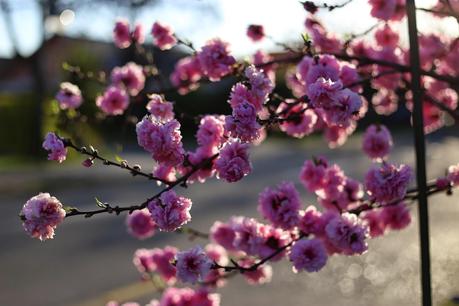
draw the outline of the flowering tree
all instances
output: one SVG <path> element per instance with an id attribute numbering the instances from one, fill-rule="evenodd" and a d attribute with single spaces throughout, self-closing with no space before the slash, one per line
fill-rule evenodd
<path id="1" fill-rule="evenodd" d="M 322 133 L 332 149 L 343 145 L 371 106 L 379 116 L 391 115 L 404 103 L 409 110 L 421 109 L 421 120 L 413 115 L 414 124 L 424 123 L 420 132 L 430 133 L 443 127 L 447 115 L 458 121 L 457 96 L 459 50 L 456 39 L 430 34 L 411 35 L 411 49 L 401 43 L 393 26 L 408 14 L 410 27 L 416 33 L 413 1 L 397 0 L 369 0 L 372 15 L 379 22 L 366 32 L 353 35 L 344 40 L 329 32 L 313 15 L 320 9 L 332 11 L 348 4 L 351 0 L 338 5 L 318 5 L 306 0 L 302 5 L 309 15 L 305 21 L 306 31 L 299 47 L 282 44 L 286 50 L 279 55 L 256 51 L 250 62 L 239 61 L 231 54 L 229 44 L 219 38 L 212 39 L 199 49 L 177 35 L 170 26 L 155 21 L 151 29 L 154 45 L 165 51 L 177 45 L 187 46 L 191 54 L 178 61 L 167 85 L 144 47 L 144 31 L 140 25 L 132 25 L 121 19 L 116 23 L 113 33 L 116 46 L 123 49 L 132 46 L 149 61 L 143 66 L 133 62 L 113 69 L 108 80 L 102 79 L 107 89 L 94 100 L 103 117 L 124 115 L 130 106 L 132 99 L 143 94 L 146 78 L 154 78 L 163 88 L 149 95 L 144 117 L 138 119 L 135 129 L 139 146 L 149 153 L 155 162 L 153 172 L 147 172 L 125 160 L 110 160 L 93 147 L 81 146 L 70 139 L 49 131 L 42 146 L 49 151 L 48 159 L 63 163 L 69 149 L 84 155 L 83 166 L 91 167 L 96 161 L 156 182 L 164 188 L 141 203 L 124 206 L 97 201 L 97 209 L 85 211 L 65 205 L 48 193 L 40 193 L 26 202 L 20 214 L 24 228 L 30 236 L 42 240 L 52 239 L 57 226 L 70 217 L 126 213 L 127 230 L 138 239 L 150 238 L 157 231 L 178 232 L 209 241 L 205 247 L 198 245 L 188 250 L 179 250 L 174 247 L 136 250 L 133 262 L 145 280 L 159 276 L 165 289 L 160 301 L 151 301 L 150 305 L 219 305 L 220 299 L 216 290 L 240 272 L 250 285 L 270 281 L 273 273 L 268 263 L 283 260 L 290 261 L 294 273 L 317 272 L 325 266 L 330 256 L 355 256 L 367 252 L 369 239 L 406 227 L 411 221 L 410 205 L 436 193 L 450 194 L 459 183 L 459 165 L 449 167 L 446 175 L 426 183 L 422 154 L 423 142 L 418 146 L 418 187 L 409 188 L 414 175 L 410 166 L 389 162 L 393 141 L 389 128 L 378 123 L 368 126 L 363 136 L 362 150 L 374 163 L 361 182 L 346 175 L 338 165 L 318 155 L 307 160 L 297 174 L 306 191 L 316 194 L 320 210 L 312 205 L 305 207 L 293 183 L 283 182 L 260 191 L 258 206 L 261 221 L 243 216 L 230 216 L 224 221 L 216 220 L 207 233 L 185 226 L 191 219 L 192 200 L 180 195 L 180 188 L 205 181 L 214 176 L 229 183 L 241 180 L 251 172 L 250 146 L 262 144 L 269 129 L 279 129 L 291 138 L 303 138 L 314 133 Z M 206 83 L 218 82 L 231 75 L 237 79 L 229 94 L 228 102 L 232 110 L 231 114 L 203 114 L 198 117 L 195 149 L 187 150 L 182 143 L 181 126 L 173 103 L 166 100 L 166 94 L 173 90 L 185 95 Z M 84 102 L 79 87 L 65 81 L 56 96 L 61 109 L 77 111 Z M 438 18 L 458 16 L 459 1 L 440 1 L 436 6 L 425 10 Z M 276 92 L 276 73 L 285 68 L 285 78 L 292 95 L 285 97 Z M 250 25 L 246 35 L 254 42 L 269 38 L 262 25 Z M 83 72 L 76 67 L 66 67 L 81 77 L 93 77 L 101 74 Z M 175 288 L 175 284 L 193 284 L 194 288 Z"/>

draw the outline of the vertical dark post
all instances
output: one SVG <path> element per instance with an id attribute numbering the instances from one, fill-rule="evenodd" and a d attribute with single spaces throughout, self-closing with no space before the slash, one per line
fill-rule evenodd
<path id="1" fill-rule="evenodd" d="M 408 19 L 408 24 L 410 48 L 410 65 L 412 80 L 411 79 L 413 99 L 413 120 L 415 143 L 417 184 L 419 192 L 418 208 L 419 216 L 419 223 L 421 266 L 422 300 L 422 306 L 432 306 L 430 263 L 429 228 L 426 177 L 426 167 L 425 138 L 423 128 L 423 123 L 422 94 L 420 82 L 420 65 L 416 13 L 415 0 L 406 0 L 406 7 Z"/>

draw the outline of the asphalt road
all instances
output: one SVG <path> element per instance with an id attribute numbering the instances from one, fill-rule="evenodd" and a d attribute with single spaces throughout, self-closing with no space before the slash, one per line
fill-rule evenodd
<path id="1" fill-rule="evenodd" d="M 145 241 L 137 241 L 128 235 L 124 226 L 124 216 L 102 215 L 87 219 L 77 217 L 66 220 L 58 229 L 54 240 L 43 242 L 31 239 L 24 233 L 17 215 L 22 205 L 27 199 L 41 191 L 49 192 L 59 198 L 63 203 L 84 208 L 95 207 L 94 196 L 111 203 L 128 204 L 141 202 L 158 188 L 152 183 L 140 178 L 132 178 L 121 170 L 97 165 L 89 169 L 73 164 L 55 165 L 50 163 L 46 166 L 39 166 L 17 171 L 1 171 L 0 179 L 0 306 L 26 306 L 101 305 L 110 298 L 135 298 L 141 302 L 157 295 L 148 284 L 136 284 L 140 277 L 131 263 L 133 251 L 141 247 L 160 247 L 168 244 L 189 247 L 201 241 L 190 242 L 183 236 L 171 233 L 158 235 Z M 228 286 L 218 291 L 222 294 L 222 306 L 259 305 L 331 305 L 337 303 L 341 306 L 388 305 L 419 305 L 417 222 L 413 222 L 409 228 L 371 241 L 368 253 L 357 257 L 334 256 L 320 273 L 292 274 L 289 262 L 274 264 L 273 282 L 262 286 L 249 286 L 237 276 Z M 228 184 L 215 180 L 178 191 L 193 200 L 191 227 L 206 231 L 216 218 L 225 220 L 232 215 L 245 215 L 257 217 L 256 206 L 258 193 L 267 185 L 274 185 L 284 180 L 292 180 L 297 184 L 306 205 L 316 202 L 298 183 L 298 172 L 304 160 L 324 152 L 331 162 L 337 162 L 352 178 L 361 179 L 370 163 L 360 152 L 360 139 L 357 135 L 343 147 L 329 152 L 319 140 L 297 141 L 271 141 L 252 150 L 253 173 L 238 183 Z M 439 302 L 459 293 L 459 196 L 439 195 L 431 198 L 432 273 L 435 303 Z M 429 139 L 428 147 L 428 175 L 432 178 L 443 173 L 448 165 L 459 162 L 459 138 L 446 136 Z M 409 135 L 400 134 L 393 138 L 398 147 L 391 156 L 391 161 L 413 164 L 414 156 Z M 152 166 L 149 157 L 143 153 L 127 154 L 127 160 L 139 162 L 146 169 Z"/>

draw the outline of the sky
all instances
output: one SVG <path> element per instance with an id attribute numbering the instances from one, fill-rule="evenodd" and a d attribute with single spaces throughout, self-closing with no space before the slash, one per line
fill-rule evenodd
<path id="1" fill-rule="evenodd" d="M 136 21 L 142 23 L 148 32 L 155 20 L 172 25 L 179 37 L 189 39 L 198 47 L 204 44 L 206 40 L 219 36 L 230 43 L 232 51 L 236 56 L 243 56 L 251 53 L 258 49 L 275 49 L 274 43 L 268 40 L 254 44 L 244 35 L 248 24 L 262 24 L 269 35 L 277 42 L 302 41 L 300 36 L 304 29 L 304 21 L 307 15 L 298 0 L 162 0 L 157 5 L 143 9 L 134 17 Z M 57 16 L 47 22 L 47 36 L 56 31 L 66 35 L 77 36 L 84 36 L 94 39 L 108 41 L 112 39 L 113 24 L 118 17 L 127 17 L 127 12 L 122 9 L 102 6 L 66 12 L 61 17 Z M 7 0 L 12 8 L 13 27 L 19 39 L 19 50 L 21 54 L 27 56 L 35 51 L 41 40 L 39 8 L 35 0 Z M 377 21 L 370 16 L 369 0 L 355 0 L 344 8 L 330 12 L 323 10 L 317 16 L 328 29 L 341 35 L 364 31 Z M 447 32 L 458 35 L 458 26 L 453 18 L 446 18 L 441 20 L 429 18 L 428 14 L 421 12 L 418 14 L 419 28 L 428 32 Z M 5 27 L 4 15 L 0 14 L 0 57 L 9 57 L 12 53 L 12 46 Z M 437 0 L 416 0 L 418 7 L 431 7 Z M 406 29 L 406 24 L 400 24 L 400 31 L 402 37 Z M 326 0 L 328 4 L 340 3 L 345 0 Z M 314 1 L 318 4 L 323 1 Z"/>

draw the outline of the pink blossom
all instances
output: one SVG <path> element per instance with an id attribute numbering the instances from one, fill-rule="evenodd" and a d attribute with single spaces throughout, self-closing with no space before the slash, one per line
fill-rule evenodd
<path id="1" fill-rule="evenodd" d="M 158 198 L 151 200 L 148 204 L 148 210 L 150 211 L 153 220 L 161 231 L 166 231 L 171 232 L 176 230 L 191 220 L 190 210 L 192 205 L 191 200 L 187 198 L 178 196 L 176 194 L 173 190 L 166 191 Z"/>
<path id="2" fill-rule="evenodd" d="M 334 164 L 327 168 L 325 170 L 323 178 L 323 183 L 322 188 L 315 191 L 318 196 L 323 199 L 336 199 L 344 192 L 345 184 L 347 179 L 343 171 L 338 165 Z"/>
<path id="3" fill-rule="evenodd" d="M 234 242 L 236 235 L 236 233 L 232 225 L 233 222 L 227 223 L 223 223 L 217 220 L 212 226 L 210 230 L 210 237 L 212 241 L 220 245 L 229 251 L 235 251 Z"/>
<path id="4" fill-rule="evenodd" d="M 382 47 L 389 47 L 393 48 L 397 47 L 399 41 L 399 37 L 398 33 L 393 30 L 390 25 L 386 23 L 383 27 L 379 28 L 375 33 L 375 38 L 378 45 Z"/>
<path id="5" fill-rule="evenodd" d="M 262 235 L 262 227 L 263 225 L 253 218 L 243 217 L 231 220 L 233 221 L 232 226 L 235 233 L 235 238 L 233 242 L 233 246 L 238 250 L 243 251 L 248 254 L 255 256 L 259 254 L 261 245 L 266 241 Z"/>
<path id="6" fill-rule="evenodd" d="M 145 82 L 145 77 L 142 67 L 133 62 L 130 62 L 125 65 L 121 67 L 114 67 L 111 73 L 111 78 L 112 84 L 118 87 L 124 87 L 128 93 L 132 96 L 138 95 L 140 91 L 144 88 Z"/>
<path id="7" fill-rule="evenodd" d="M 57 100 L 61 109 L 75 109 L 79 107 L 83 101 L 80 89 L 75 85 L 71 83 L 67 82 L 64 82 L 60 84 L 60 89 L 57 94 L 56 96 L 56 100 Z"/>
<path id="8" fill-rule="evenodd" d="M 274 227 L 270 225 L 260 225 L 259 230 L 260 239 L 259 244 L 257 247 L 256 254 L 261 258 L 265 258 L 272 255 L 280 249 L 286 246 L 291 240 L 291 235 L 290 233 L 279 228 Z M 278 261 L 282 259 L 285 255 L 285 250 L 276 254 L 276 255 L 269 260 L 274 261 Z"/>
<path id="9" fill-rule="evenodd" d="M 301 183 L 305 186 L 305 188 L 311 192 L 315 192 L 315 191 L 324 187 L 325 172 L 328 167 L 328 163 L 324 157 L 318 157 L 311 160 L 306 160 L 300 172 L 300 179 Z"/>
<path id="10" fill-rule="evenodd" d="M 403 229 L 408 226 L 411 222 L 411 217 L 409 209 L 404 202 L 394 205 L 389 205 L 382 208 L 381 213 L 381 218 L 387 228 L 394 230 L 399 230 Z"/>
<path id="11" fill-rule="evenodd" d="M 319 239 L 303 239 L 298 241 L 293 245 L 289 256 L 290 260 L 293 264 L 293 271 L 296 273 L 302 270 L 305 270 L 309 272 L 317 272 L 322 269 L 325 265 L 327 261 L 328 257 L 327 252 L 324 246 L 322 241 Z"/>
<path id="12" fill-rule="evenodd" d="M 174 182 L 176 179 L 176 169 L 172 166 L 168 166 L 161 164 L 157 164 L 154 168 L 152 172 L 152 175 L 167 182 Z M 157 182 L 160 183 L 162 182 Z"/>
<path id="13" fill-rule="evenodd" d="M 149 112 L 156 120 L 161 121 L 169 121 L 173 120 L 175 116 L 173 110 L 173 105 L 171 102 L 165 101 L 163 97 L 161 95 L 157 94 L 152 94 L 148 96 L 150 100 L 148 103 L 146 107 Z"/>
<path id="14" fill-rule="evenodd" d="M 275 64 L 267 64 L 273 60 L 272 56 L 266 53 L 261 50 L 257 50 L 253 56 L 253 64 L 257 67 L 261 67 L 263 68 L 263 72 L 266 74 L 273 84 L 275 83 L 275 79 L 276 75 L 275 74 Z"/>
<path id="15" fill-rule="evenodd" d="M 31 237 L 36 238 L 42 241 L 53 238 L 56 227 L 64 220 L 66 213 L 63 206 L 57 198 L 53 197 L 48 193 L 39 193 L 39 194 L 29 199 L 24 205 L 20 214 L 23 221 L 23 226 L 25 230 Z"/>
<path id="16" fill-rule="evenodd" d="M 308 96 L 310 100 L 311 106 L 315 108 L 320 108 L 324 107 L 325 108 L 330 107 L 334 100 L 336 100 L 336 97 L 341 90 L 343 86 L 342 82 L 339 79 L 335 82 L 331 80 L 320 77 L 313 83 L 309 85 L 308 90 Z"/>
<path id="17" fill-rule="evenodd" d="M 129 98 L 126 92 L 122 89 L 118 87 L 114 86 L 109 86 L 106 90 L 102 96 L 97 97 L 96 101 L 96 105 L 105 113 L 109 115 L 119 115 L 123 114 L 126 109 L 128 108 L 129 104 Z"/>
<path id="18" fill-rule="evenodd" d="M 340 146 L 344 144 L 347 140 L 348 136 L 352 134 L 355 130 L 357 126 L 355 122 L 351 122 L 349 126 L 345 127 L 346 126 L 329 126 L 325 128 L 324 135 L 326 140 L 327 140 L 329 148 L 335 148 Z"/>
<path id="19" fill-rule="evenodd" d="M 152 219 L 150 212 L 146 209 L 144 209 L 135 211 L 128 215 L 126 219 L 126 223 L 129 233 L 135 237 L 139 239 L 145 239 L 153 236 L 155 232 L 156 225 Z"/>
<path id="20" fill-rule="evenodd" d="M 449 188 L 451 184 L 450 180 L 446 177 L 439 177 L 441 178 L 437 178 L 435 184 L 436 188 L 441 190 Z"/>
<path id="21" fill-rule="evenodd" d="M 162 249 L 156 248 L 151 251 L 151 261 L 153 265 L 152 267 L 152 271 L 157 272 L 166 283 L 170 285 L 176 283 L 176 276 L 177 270 L 173 263 L 175 260 L 178 251 L 175 247 L 167 246 Z"/>
<path id="22" fill-rule="evenodd" d="M 197 89 L 199 86 L 198 82 L 202 76 L 199 60 L 194 56 L 192 57 L 185 57 L 181 59 L 177 62 L 173 71 L 170 76 L 171 83 L 178 88 L 178 92 L 183 95 L 189 92 L 189 91 Z"/>
<path id="23" fill-rule="evenodd" d="M 314 110 L 310 109 L 305 109 L 305 106 L 300 104 L 294 105 L 288 104 L 294 102 L 287 100 L 281 103 L 276 113 L 283 114 L 278 116 L 282 119 L 289 119 L 280 123 L 279 128 L 287 134 L 293 137 L 301 138 L 314 132 L 314 129 L 318 119 L 317 115 Z"/>
<path id="24" fill-rule="evenodd" d="M 204 251 L 199 245 L 189 250 L 180 252 L 176 255 L 177 259 L 176 265 L 177 271 L 177 276 L 181 281 L 195 283 L 204 279 L 210 271 L 213 264 L 212 260 L 208 257 Z"/>
<path id="25" fill-rule="evenodd" d="M 397 166 L 392 164 L 384 163 L 378 168 L 373 168 L 368 171 L 365 177 L 365 188 L 372 199 L 382 204 L 388 204 L 403 199 L 406 193 L 410 181 L 412 177 L 412 171 L 410 167 L 406 165 Z"/>
<path id="26" fill-rule="evenodd" d="M 233 107 L 233 111 L 231 116 L 227 116 L 225 120 L 225 129 L 229 136 L 239 139 L 244 142 L 251 142 L 259 138 L 260 132 L 261 127 L 257 120 L 256 110 L 252 104 L 248 103 L 242 103 Z"/>
<path id="27" fill-rule="evenodd" d="M 258 285 L 270 282 L 272 277 L 272 267 L 269 265 L 265 264 L 260 266 L 255 270 L 253 271 L 245 271 L 243 275 L 244 277 L 250 285 Z M 241 267 L 248 268 L 254 265 L 255 264 L 255 260 L 251 258 L 247 258 L 240 260 L 238 263 Z"/>
<path id="28" fill-rule="evenodd" d="M 459 164 L 455 165 L 451 165 L 448 169 L 447 179 L 455 186 L 459 185 Z"/>
<path id="29" fill-rule="evenodd" d="M 249 162 L 248 146 L 247 144 L 243 144 L 237 141 L 232 141 L 225 144 L 223 148 L 220 152 L 220 154 L 215 163 L 215 167 L 217 171 L 218 177 L 224 179 L 228 182 L 235 182 L 241 179 L 246 175 L 251 172 L 252 168 L 250 161 Z"/>
<path id="30" fill-rule="evenodd" d="M 373 97 L 372 102 L 374 108 L 377 114 L 384 115 L 389 115 L 393 113 L 397 110 L 398 106 L 398 98 L 395 92 L 387 90 L 383 88 L 383 89 L 379 90 Z"/>
<path id="31" fill-rule="evenodd" d="M 340 76 L 340 80 L 344 86 L 357 93 L 361 91 L 362 86 L 357 84 L 361 79 L 359 75 L 355 66 L 350 64 L 346 64 L 341 66 Z"/>
<path id="32" fill-rule="evenodd" d="M 302 233 L 307 234 L 305 235 L 311 234 L 315 234 L 313 235 L 319 236 L 323 234 L 323 230 L 325 225 L 323 223 L 322 213 L 316 209 L 317 208 L 311 205 L 304 210 L 300 214 L 300 218 L 298 226 Z"/>
<path id="33" fill-rule="evenodd" d="M 48 132 L 46 136 L 42 145 L 42 146 L 45 150 L 49 151 L 48 156 L 48 160 L 53 160 L 57 161 L 61 164 L 66 158 L 67 152 L 67 148 L 66 148 L 62 139 L 52 132 Z"/>
<path id="34" fill-rule="evenodd" d="M 258 25 L 252 24 L 247 28 L 247 35 L 251 40 L 255 42 L 260 41 L 265 37 L 265 33 L 264 29 L 262 25 Z"/>
<path id="35" fill-rule="evenodd" d="M 323 55 L 318 58 L 313 58 L 315 59 L 309 61 L 310 64 L 307 70 L 307 75 L 302 74 L 302 79 L 306 85 L 312 84 L 320 78 L 328 79 L 334 82 L 339 81 L 340 68 L 340 64 L 334 56 L 328 55 Z"/>
<path id="36" fill-rule="evenodd" d="M 206 115 L 201 119 L 200 124 L 198 130 L 196 134 L 197 143 L 201 146 L 209 147 L 213 147 L 217 148 L 225 142 L 224 133 L 225 132 L 224 127 L 224 116 L 210 115 Z"/>
<path id="37" fill-rule="evenodd" d="M 373 17 L 384 20 L 390 20 L 391 18 L 395 13 L 397 2 L 396 0 L 370 0 L 368 1 L 372 8 L 370 13 Z"/>
<path id="38" fill-rule="evenodd" d="M 337 187 L 328 189 L 329 188 L 323 189 L 326 191 L 331 189 L 334 193 L 328 193 L 324 192 L 324 194 L 319 193 L 319 201 L 322 206 L 329 210 L 336 210 L 339 212 L 348 210 L 351 205 L 362 199 L 364 194 L 363 189 L 360 183 L 352 179 L 345 177 L 343 185 L 338 185 Z"/>
<path id="39" fill-rule="evenodd" d="M 342 44 L 336 36 L 330 33 L 328 33 L 321 23 L 316 20 L 312 18 L 307 18 L 305 24 L 308 31 L 311 36 L 314 47 L 318 49 L 323 52 L 327 52 L 332 53 L 339 52 L 342 48 Z"/>
<path id="40" fill-rule="evenodd" d="M 356 215 L 345 213 L 346 214 L 334 216 L 325 227 L 325 232 L 330 243 L 340 251 L 347 255 L 360 254 L 364 253 L 367 249 L 368 246 L 366 240 L 368 233 L 368 229 Z"/>
<path id="41" fill-rule="evenodd" d="M 263 100 L 258 99 L 251 90 L 250 90 L 243 84 L 239 82 L 234 85 L 231 89 L 230 98 L 229 103 L 234 110 L 238 106 L 244 104 L 248 104 L 252 105 L 256 112 L 257 113 L 261 111 L 263 107 Z"/>
<path id="42" fill-rule="evenodd" d="M 213 261 L 221 265 L 226 265 L 229 261 L 225 248 L 217 244 L 207 244 L 205 248 L 206 253 L 209 258 Z"/>
<path id="43" fill-rule="evenodd" d="M 134 27 L 134 29 L 131 34 L 132 38 L 134 42 L 140 44 L 144 43 L 145 39 L 145 36 L 143 26 L 140 24 L 136 24 Z"/>
<path id="44" fill-rule="evenodd" d="M 155 46 L 162 50 L 166 50 L 170 49 L 177 44 L 177 40 L 171 27 L 167 25 L 161 23 L 157 21 L 153 24 L 152 28 L 151 33 L 153 37 L 153 42 Z"/>
<path id="45" fill-rule="evenodd" d="M 268 187 L 259 195 L 258 208 L 259 213 L 266 219 L 270 221 L 274 226 L 282 228 L 286 230 L 291 229 L 296 226 L 299 220 L 299 211 L 301 204 L 300 196 L 293 183 L 285 182 L 279 185 L 274 189 Z"/>
<path id="46" fill-rule="evenodd" d="M 250 65 L 245 69 L 244 73 L 249 82 L 250 86 L 250 90 L 252 94 L 259 102 L 258 104 L 262 105 L 267 100 L 269 95 L 274 89 L 274 84 L 264 72 L 262 69 L 257 69 L 254 65 Z"/>
<path id="47" fill-rule="evenodd" d="M 392 138 L 390 131 L 383 125 L 370 125 L 366 130 L 363 136 L 363 141 L 362 148 L 365 153 L 372 159 L 381 160 L 387 158 L 393 145 Z"/>
<path id="48" fill-rule="evenodd" d="M 292 93 L 295 97 L 300 98 L 307 94 L 307 89 L 304 84 L 302 79 L 300 79 L 299 75 L 295 73 L 291 70 L 287 70 L 285 77 L 286 86 L 290 89 Z"/>
<path id="49" fill-rule="evenodd" d="M 148 273 L 153 272 L 154 268 L 155 270 L 155 265 L 152 260 L 152 255 L 154 250 L 141 249 L 137 249 L 134 254 L 133 259 L 133 263 L 134 265 L 140 273 Z"/>
<path id="50" fill-rule="evenodd" d="M 194 290 L 190 288 L 180 288 L 168 287 L 164 292 L 159 302 L 155 301 L 151 301 L 154 303 L 152 306 L 220 306 L 220 295 L 214 293 L 210 293 L 205 289 Z"/>
<path id="51" fill-rule="evenodd" d="M 344 127 L 349 125 L 351 120 L 356 119 L 363 104 L 361 99 L 359 95 L 352 91 L 348 89 L 343 89 L 338 92 L 333 98 L 332 103 L 324 108 L 324 116 L 323 118 L 327 125 L 332 126 L 336 125 Z"/>
<path id="52" fill-rule="evenodd" d="M 168 166 L 175 166 L 181 163 L 183 160 L 184 151 L 182 141 L 182 137 L 180 133 L 180 124 L 176 119 L 166 122 L 162 122 L 155 120 L 150 116 L 145 116 L 136 126 L 137 139 L 140 146 L 141 146 L 147 151 L 151 153 L 154 159 L 158 162 Z"/>
<path id="53" fill-rule="evenodd" d="M 224 76 L 231 72 L 232 66 L 236 61 L 234 57 L 230 53 L 229 48 L 229 44 L 220 40 L 221 39 L 216 38 L 207 42 L 200 50 L 197 55 L 202 71 L 211 81 L 218 81 Z"/>
<path id="54" fill-rule="evenodd" d="M 370 237 L 374 238 L 377 237 L 384 235 L 386 229 L 386 225 L 381 215 L 381 211 L 380 209 L 376 210 L 373 210 L 375 209 L 363 212 L 361 217 L 364 223 L 368 226 L 369 232 Z"/>
<path id="55" fill-rule="evenodd" d="M 202 165 L 199 170 L 196 171 L 189 177 L 188 182 L 193 183 L 194 181 L 198 181 L 202 183 L 208 178 L 213 176 L 215 172 L 214 164 L 215 160 L 213 158 L 216 153 L 216 148 L 212 147 L 199 147 L 193 152 L 188 152 L 188 160 L 191 165 L 186 167 L 184 166 L 179 168 L 182 175 L 186 175 L 188 172 L 193 170 L 192 166 L 197 166 Z"/>
<path id="56" fill-rule="evenodd" d="M 228 265 L 229 261 L 225 248 L 217 244 L 208 244 L 205 248 L 206 253 L 209 258 L 214 262 L 222 266 Z M 225 272 L 221 269 L 212 269 L 207 275 L 204 281 L 204 283 L 208 286 L 218 287 L 222 287 L 225 283 Z"/>
<path id="57" fill-rule="evenodd" d="M 115 24 L 114 30 L 113 31 L 113 35 L 115 43 L 117 47 L 123 49 L 129 47 L 131 44 L 131 35 L 130 31 L 129 22 L 125 19 L 119 19 Z"/>

